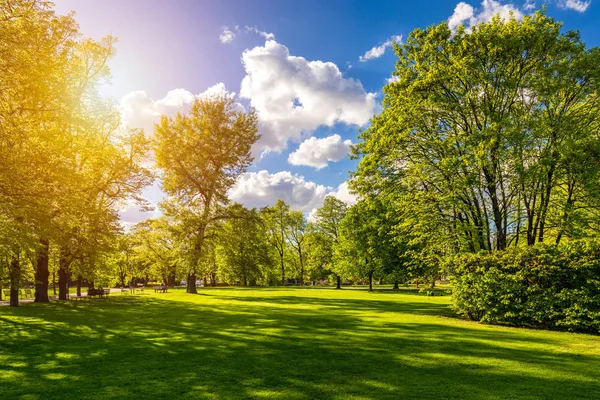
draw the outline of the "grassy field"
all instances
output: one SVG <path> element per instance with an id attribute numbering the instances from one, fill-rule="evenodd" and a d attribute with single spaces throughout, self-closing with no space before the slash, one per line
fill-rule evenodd
<path id="1" fill-rule="evenodd" d="M 216 288 L 201 290 L 200 295 L 187 295 L 180 290 L 167 294 L 113 295 L 108 299 L 78 302 L 54 302 L 49 305 L 30 304 L 16 309 L 0 306 L 0 399 L 243 399 L 401 399 L 416 398 L 439 399 L 537 399 L 600 399 L 600 337 L 585 335 L 480 325 L 455 318 L 449 310 L 449 297 L 428 297 L 409 290 L 379 290 L 372 293 L 347 287 L 343 290 L 290 288 L 260 289 Z"/>

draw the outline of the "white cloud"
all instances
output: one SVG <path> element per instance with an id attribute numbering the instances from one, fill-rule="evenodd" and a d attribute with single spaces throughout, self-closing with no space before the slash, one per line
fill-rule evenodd
<path id="1" fill-rule="evenodd" d="M 536 2 L 532 0 L 527 0 L 523 6 L 523 9 L 527 11 L 533 11 L 536 7 Z"/>
<path id="2" fill-rule="evenodd" d="M 328 195 L 335 197 L 349 205 L 354 205 L 357 201 L 357 196 L 350 192 L 347 181 L 341 183 L 335 191 L 329 193 Z"/>
<path id="3" fill-rule="evenodd" d="M 269 33 L 264 31 L 262 31 L 255 27 L 246 26 L 244 31 L 257 34 L 261 36 L 266 40 L 273 40 L 275 39 L 275 35 L 273 33 Z"/>
<path id="4" fill-rule="evenodd" d="M 146 200 L 147 204 L 142 205 L 138 204 L 130 198 L 121 208 L 119 211 L 120 221 L 123 227 L 127 230 L 137 223 L 158 216 L 159 212 L 155 204 Z"/>
<path id="5" fill-rule="evenodd" d="M 398 76 L 392 76 L 388 78 L 387 77 L 386 81 L 389 85 L 389 83 L 393 83 L 399 81 L 400 79 L 400 77 Z"/>
<path id="6" fill-rule="evenodd" d="M 356 196 L 349 192 L 347 182 L 343 182 L 335 190 L 305 179 L 302 175 L 295 175 L 288 171 L 282 171 L 272 174 L 265 170 L 257 172 L 248 172 L 240 176 L 236 184 L 229 192 L 229 198 L 250 208 L 258 208 L 274 204 L 279 199 L 284 200 L 293 209 L 313 214 L 315 209 L 321 207 L 325 196 L 332 195 L 352 206 L 356 201 Z"/>
<path id="7" fill-rule="evenodd" d="M 259 117 L 259 130 L 262 135 L 254 150 L 280 151 L 286 147 L 289 140 L 298 140 L 322 126 L 332 126 L 337 123 L 364 126 L 376 110 L 377 106 L 375 93 L 367 93 L 359 80 L 344 77 L 335 63 L 319 61 L 309 61 L 302 57 L 290 55 L 288 48 L 270 39 L 263 45 L 244 51 L 242 59 L 246 72 L 241 84 L 240 96 L 250 100 L 251 105 L 256 109 Z"/>
<path id="8" fill-rule="evenodd" d="M 219 37 L 221 43 L 229 43 L 233 41 L 236 35 L 235 32 L 225 27 Z"/>
<path id="9" fill-rule="evenodd" d="M 345 157 L 349 152 L 353 141 L 349 140 L 343 141 L 340 135 L 336 134 L 324 138 L 318 139 L 314 137 L 310 137 L 300 144 L 297 150 L 289 155 L 288 162 L 293 165 L 300 165 L 311 166 L 318 169 L 326 167 L 330 161 L 334 162 L 339 161 Z"/>
<path id="10" fill-rule="evenodd" d="M 394 42 L 401 43 L 402 39 L 402 35 L 396 35 L 391 37 L 386 41 L 382 45 L 376 46 L 369 50 L 363 55 L 358 58 L 362 63 L 383 56 L 386 50 L 393 45 Z"/>
<path id="11" fill-rule="evenodd" d="M 577 0 L 559 0 L 558 4 L 560 8 L 574 10 L 582 13 L 585 12 L 590 5 L 591 4 L 591 0 L 587 1 Z"/>
<path id="12" fill-rule="evenodd" d="M 516 6 L 512 4 L 503 4 L 495 0 L 482 0 L 480 8 L 476 10 L 470 5 L 464 2 L 458 3 L 454 10 L 454 12 L 448 19 L 448 26 L 453 31 L 460 25 L 465 25 L 467 29 L 469 29 L 482 22 L 490 21 L 495 15 L 499 14 L 502 19 L 507 20 L 511 19 L 511 12 L 513 18 L 520 19 L 523 17 L 523 12 Z"/>
<path id="13" fill-rule="evenodd" d="M 303 176 L 295 175 L 288 171 L 282 171 L 272 174 L 265 170 L 257 172 L 249 172 L 241 175 L 236 184 L 229 192 L 229 197 L 233 200 L 251 208 L 254 207 L 262 207 L 274 204 L 278 199 L 282 199 L 291 206 L 291 208 L 307 212 L 321 205 L 327 192 L 327 187 L 305 180 Z"/>
<path id="14" fill-rule="evenodd" d="M 158 100 L 154 100 L 147 95 L 145 91 L 134 91 L 129 93 L 122 97 L 120 105 L 123 123 L 132 128 L 143 128 L 148 136 L 152 133 L 154 124 L 159 121 L 161 115 L 174 116 L 179 112 L 184 113 L 188 112 L 195 98 L 206 98 L 218 96 L 228 96 L 233 97 L 236 93 L 229 93 L 223 83 L 217 83 L 202 93 L 195 95 L 188 91 L 180 88 L 169 91 L 165 97 Z"/>
<path id="15" fill-rule="evenodd" d="M 453 31 L 460 25 L 464 23 L 465 21 L 469 21 L 474 15 L 474 8 L 470 5 L 463 2 L 459 2 L 456 6 L 453 13 L 448 20 L 448 27 Z"/>

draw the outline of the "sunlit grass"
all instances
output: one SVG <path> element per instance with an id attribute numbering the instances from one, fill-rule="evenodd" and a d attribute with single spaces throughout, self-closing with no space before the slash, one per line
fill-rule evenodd
<path id="1" fill-rule="evenodd" d="M 92 399 L 191 398 L 224 399 L 253 398 L 308 399 L 451 398 L 532 399 L 597 398 L 600 391 L 600 338 L 595 336 L 480 325 L 454 318 L 448 307 L 450 297 L 428 297 L 406 289 L 396 293 L 390 290 L 378 290 L 373 293 L 349 288 L 339 291 L 331 289 L 273 288 L 268 289 L 208 288 L 195 295 L 174 291 L 166 294 L 120 295 L 82 302 L 54 302 L 49 305 L 28 304 L 17 309 L 0 307 L 0 399 Z"/>

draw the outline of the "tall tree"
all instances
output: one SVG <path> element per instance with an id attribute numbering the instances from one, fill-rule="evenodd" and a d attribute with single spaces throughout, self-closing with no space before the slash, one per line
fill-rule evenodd
<path id="1" fill-rule="evenodd" d="M 280 263 L 281 275 L 281 284 L 286 285 L 285 264 L 285 258 L 286 250 L 289 244 L 288 239 L 290 206 L 280 199 L 273 206 L 263 208 L 261 214 L 262 214 L 264 223 L 269 233 L 269 241 L 278 254 Z"/>
<path id="2" fill-rule="evenodd" d="M 346 203 L 332 196 L 326 196 L 322 207 L 318 208 L 315 214 L 315 220 L 314 225 L 322 241 L 321 245 L 324 249 L 327 255 L 327 262 L 329 265 L 329 270 L 335 275 L 336 281 L 336 288 L 341 290 L 341 276 L 335 272 L 334 257 L 335 247 L 339 241 L 340 231 L 340 225 L 346 214 L 348 209 Z"/>
<path id="3" fill-rule="evenodd" d="M 288 222 L 287 239 L 297 255 L 299 270 L 300 282 L 304 286 L 306 255 L 306 243 L 307 223 L 306 219 L 301 211 L 290 211 L 288 215 Z"/>
<path id="4" fill-rule="evenodd" d="M 221 228 L 219 234 L 219 244 L 216 249 L 219 274 L 228 280 L 240 282 L 244 286 L 254 285 L 258 283 L 269 283 L 270 272 L 273 265 L 267 237 L 267 232 L 259 214 L 255 209 L 249 210 L 236 203 L 230 211 L 236 218 L 230 218 Z"/>
<path id="5" fill-rule="evenodd" d="M 395 46 L 398 59 L 393 75 L 398 78 L 384 88 L 383 112 L 373 118 L 371 126 L 361 134 L 362 141 L 355 147 L 354 155 L 362 157 L 351 185 L 362 194 L 395 193 L 407 215 L 406 221 L 412 218 L 410 235 L 421 240 L 435 257 L 458 251 L 502 250 L 508 246 L 541 242 L 551 235 L 559 241 L 561 235 L 575 233 L 568 228 L 576 192 L 578 207 L 598 210 L 596 190 L 587 184 L 589 176 L 597 176 L 600 113 L 599 106 L 600 50 L 586 48 L 576 32 L 562 32 L 561 25 L 541 12 L 520 20 L 495 17 L 468 30 L 461 26 L 454 34 L 446 24 L 413 30 L 405 44 Z M 586 173 L 573 169 L 572 156 L 584 153 Z M 561 222 L 550 226 L 551 218 Z"/>
<path id="6" fill-rule="evenodd" d="M 210 224 L 225 217 L 221 214 L 222 206 L 228 202 L 227 192 L 234 184 L 238 176 L 246 170 L 253 160 L 250 150 L 252 145 L 258 140 L 257 116 L 253 110 L 246 112 L 240 110 L 230 97 L 215 97 L 206 99 L 196 99 L 188 115 L 178 114 L 175 118 L 162 117 L 160 122 L 155 127 L 155 136 L 154 148 L 156 156 L 156 164 L 162 171 L 162 188 L 170 197 L 171 206 L 167 211 L 177 218 L 186 218 L 187 236 L 193 240 L 192 248 L 194 259 L 188 264 L 187 293 L 196 293 L 196 277 L 198 264 Z"/>

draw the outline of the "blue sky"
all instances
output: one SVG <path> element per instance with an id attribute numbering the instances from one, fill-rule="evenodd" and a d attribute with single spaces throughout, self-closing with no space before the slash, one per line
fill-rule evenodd
<path id="1" fill-rule="evenodd" d="M 462 2 L 445 0 L 397 1 L 351 1 L 347 0 L 269 1 L 55 0 L 57 12 L 63 14 L 73 10 L 84 35 L 96 38 L 111 34 L 119 38 L 116 57 L 111 61 L 112 83 L 102 87 L 102 94 L 113 97 L 123 111 L 124 121 L 133 127 L 142 127 L 149 131 L 158 114 L 184 111 L 195 96 L 207 92 L 232 95 L 243 107 L 253 106 L 258 110 L 263 137 L 255 149 L 256 161 L 231 194 L 232 198 L 249 206 L 270 205 L 279 197 L 308 213 L 321 204 L 324 196 L 330 193 L 352 204 L 353 196 L 347 193 L 344 183 L 356 163 L 344 156 L 349 141 L 355 142 L 359 129 L 364 128 L 381 101 L 381 91 L 393 69 L 395 56 L 389 42 L 408 36 L 412 29 L 448 21 L 453 25 L 478 23 L 499 12 L 507 16 L 510 9 L 518 16 L 528 14 L 545 4 L 550 15 L 564 22 L 566 29 L 579 30 L 588 47 L 600 44 L 600 5 L 596 0 L 510 1 L 479 0 Z M 154 215 L 141 212 L 131 203 L 122 212 L 122 219 L 129 224 Z M 155 204 L 162 195 L 158 183 L 144 193 Z"/>

